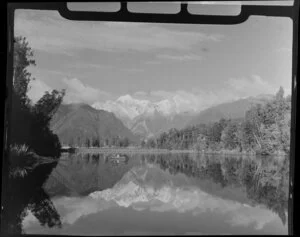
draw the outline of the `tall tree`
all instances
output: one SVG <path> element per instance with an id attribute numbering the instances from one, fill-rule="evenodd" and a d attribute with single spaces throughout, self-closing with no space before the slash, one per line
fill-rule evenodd
<path id="1" fill-rule="evenodd" d="M 25 37 L 24 37 L 19 36 L 14 38 L 14 51 L 13 74 L 13 85 L 15 93 L 19 96 L 21 104 L 24 105 L 28 104 L 30 101 L 28 97 L 27 98 L 27 93 L 29 88 L 29 84 L 30 80 L 34 80 L 33 79 L 27 69 L 29 66 L 33 66 L 36 65 L 33 56 L 33 51 L 29 45 Z"/>
<path id="2" fill-rule="evenodd" d="M 60 144 L 58 138 L 49 128 L 49 122 L 53 114 L 62 101 L 65 91 L 59 92 L 55 90 L 50 94 L 48 91 L 35 105 L 31 105 L 31 101 L 28 97 L 27 93 L 29 89 L 29 83 L 33 79 L 28 71 L 28 66 L 35 66 L 35 61 L 33 58 L 33 52 L 28 43 L 25 37 L 15 37 L 14 50 L 13 84 L 12 103 L 12 117 L 11 124 L 12 130 L 10 143 L 15 144 L 26 144 L 31 149 L 40 155 L 55 156 L 59 156 Z"/>
<path id="3" fill-rule="evenodd" d="M 236 123 L 232 122 L 230 122 L 224 130 L 221 137 L 222 141 L 224 144 L 225 148 L 231 149 L 235 149 L 239 145 L 239 141 L 237 131 L 238 133 L 238 127 Z"/>
<path id="4" fill-rule="evenodd" d="M 43 119 L 46 124 L 48 125 L 49 122 L 52 117 L 57 110 L 62 101 L 65 94 L 65 90 L 63 90 L 60 92 L 56 90 L 54 90 L 50 93 L 47 91 L 37 102 L 34 106 L 33 109 L 36 114 L 39 118 Z"/>
<path id="5" fill-rule="evenodd" d="M 198 151 L 205 151 L 208 147 L 208 141 L 206 136 L 202 134 L 200 134 L 197 139 L 197 141 L 195 145 L 195 149 Z"/>
<path id="6" fill-rule="evenodd" d="M 90 145 L 90 140 L 91 139 L 87 138 L 86 137 L 85 146 L 89 148 L 91 144 Z"/>

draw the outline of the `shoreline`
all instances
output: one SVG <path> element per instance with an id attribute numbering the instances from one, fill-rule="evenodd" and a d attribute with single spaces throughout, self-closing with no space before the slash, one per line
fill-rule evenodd
<path id="1" fill-rule="evenodd" d="M 81 147 L 79 148 L 75 148 L 75 153 L 128 153 L 143 154 L 147 154 L 151 153 L 152 154 L 178 154 L 183 153 L 196 154 L 217 155 L 235 155 L 256 156 L 285 156 L 289 154 L 275 154 L 265 155 L 257 154 L 253 152 L 242 152 L 226 150 L 218 151 L 208 151 L 186 150 L 177 150 L 159 149 L 155 149 L 133 148 L 91 148 Z"/>

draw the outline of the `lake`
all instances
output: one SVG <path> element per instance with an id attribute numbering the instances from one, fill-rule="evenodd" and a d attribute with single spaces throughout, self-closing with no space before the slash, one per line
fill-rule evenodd
<path id="1" fill-rule="evenodd" d="M 5 221 L 6 230 L 14 233 L 64 235 L 143 235 L 204 234 L 288 234 L 288 193 L 289 165 L 288 158 L 193 154 L 189 153 L 175 154 L 127 154 L 126 159 L 118 162 L 109 158 L 107 154 L 98 154 L 80 153 L 70 154 L 64 153 L 57 162 L 40 165 L 24 178 L 15 179 L 10 181 L 10 199 L 9 212 Z"/>

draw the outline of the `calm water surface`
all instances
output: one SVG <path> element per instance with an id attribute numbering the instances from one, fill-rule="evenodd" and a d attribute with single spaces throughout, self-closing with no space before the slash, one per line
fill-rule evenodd
<path id="1" fill-rule="evenodd" d="M 115 162 L 109 159 L 103 154 L 64 154 L 57 163 L 38 166 L 27 178 L 11 181 L 15 188 L 11 199 L 12 207 L 7 221 L 9 228 L 28 234 L 100 235 L 147 234 L 278 234 L 288 234 L 287 218 L 288 178 L 288 159 L 249 157 L 236 157 L 211 155 L 183 154 L 146 155 L 128 154 L 125 161 Z"/>

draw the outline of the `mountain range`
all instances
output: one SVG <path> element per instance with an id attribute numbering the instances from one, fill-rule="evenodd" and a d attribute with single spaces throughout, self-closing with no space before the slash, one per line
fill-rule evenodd
<path id="1" fill-rule="evenodd" d="M 234 101 L 219 104 L 201 111 L 197 111 L 193 108 L 187 106 L 185 109 L 180 107 L 180 103 L 176 103 L 176 99 L 164 100 L 157 102 L 151 102 L 147 100 L 138 100 L 129 95 L 119 97 L 115 102 L 110 100 L 103 103 L 98 102 L 93 104 L 92 107 L 96 109 L 102 109 L 114 113 L 132 133 L 142 138 L 146 138 L 159 135 L 162 132 L 167 131 L 171 128 L 181 129 L 187 126 L 218 121 L 222 118 L 233 119 L 244 117 L 245 113 L 253 104 L 260 103 L 264 103 L 273 97 L 272 95 L 261 95 L 254 97 L 245 98 Z"/>
<path id="2" fill-rule="evenodd" d="M 218 122 L 221 118 L 232 119 L 243 118 L 246 112 L 253 104 L 260 103 L 264 103 L 272 98 L 272 95 L 262 95 L 254 97 L 250 97 L 220 104 L 203 110 L 198 112 L 193 109 L 188 107 L 185 109 L 177 107 L 176 101 L 163 100 L 155 103 L 147 100 L 138 100 L 128 95 L 119 97 L 116 101 L 108 101 L 104 103 L 96 103 L 91 106 L 83 103 L 73 104 L 62 104 L 54 115 L 51 121 L 50 126 L 54 133 L 58 135 L 61 144 L 66 145 L 72 144 L 83 145 L 87 139 L 93 139 L 97 138 L 106 139 L 112 139 L 117 136 L 123 138 L 127 137 L 132 143 L 139 143 L 140 139 L 146 139 L 150 137 L 157 136 L 161 133 L 167 131 L 172 128 L 181 129 L 185 127 L 202 123 Z"/>
<path id="3" fill-rule="evenodd" d="M 213 197 L 216 199 L 213 206 L 215 207 L 219 206 L 216 200 L 223 202 L 228 198 L 229 192 L 234 190 L 234 195 L 231 195 L 230 202 L 236 201 L 244 203 L 249 205 L 252 202 L 246 197 L 246 193 L 237 187 L 228 187 L 220 188 L 220 186 L 216 185 L 209 180 L 200 180 L 190 179 L 183 175 L 172 175 L 168 172 L 161 169 L 154 165 L 146 164 L 147 165 L 136 166 L 123 175 L 123 177 L 111 188 L 100 191 L 96 191 L 88 195 L 95 199 L 103 199 L 107 201 L 114 201 L 120 206 L 127 207 L 146 208 L 160 204 L 159 206 L 168 207 L 168 210 L 178 209 L 185 210 L 187 209 L 192 210 L 202 205 L 208 196 Z"/>

